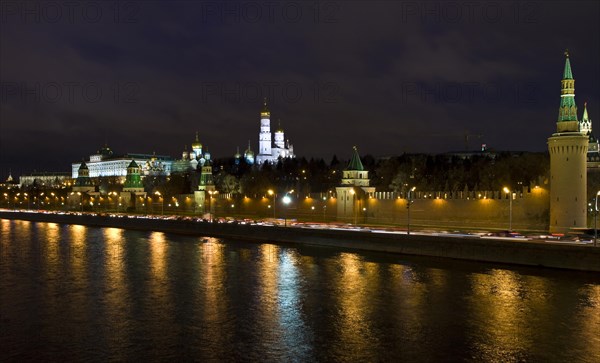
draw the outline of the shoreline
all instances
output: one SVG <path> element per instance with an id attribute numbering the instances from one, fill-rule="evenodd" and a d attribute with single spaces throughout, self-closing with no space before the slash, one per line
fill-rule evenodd
<path id="1" fill-rule="evenodd" d="M 514 239 L 510 240 L 490 238 L 481 238 L 477 236 L 457 236 L 379 233 L 375 231 L 361 230 L 319 229 L 225 223 L 199 222 L 183 220 L 146 219 L 133 216 L 120 217 L 24 212 L 0 211 L 0 219 L 20 220 L 66 224 L 78 224 L 93 227 L 107 227 L 212 237 L 238 239 L 256 243 L 265 242 L 310 246 L 316 246 L 364 251 L 381 252 L 404 255 L 413 255 L 528 266 L 534 266 L 583 271 L 600 272 L 600 248 L 589 245 L 573 245 Z"/>

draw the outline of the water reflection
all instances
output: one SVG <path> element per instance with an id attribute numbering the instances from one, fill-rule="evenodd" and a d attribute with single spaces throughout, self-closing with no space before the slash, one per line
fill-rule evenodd
<path id="1" fill-rule="evenodd" d="M 543 361 L 600 362 L 600 279 L 595 275 L 500 266 L 358 253 L 340 253 L 326 249 L 282 246 L 112 229 L 2 221 L 0 225 L 2 251 L 1 271 L 0 282 L 0 346 L 0 361 L 61 361 L 67 356 L 78 360 L 109 361 L 147 360 L 260 361 L 472 361 L 481 362 Z"/>
<path id="2" fill-rule="evenodd" d="M 127 328 L 127 323 L 121 317 L 124 315 L 130 315 L 131 303 L 129 295 L 129 290 L 125 276 L 124 230 L 116 228 L 105 228 L 103 231 L 105 262 L 104 294 L 106 303 L 105 315 L 108 322 L 106 338 L 109 349 L 114 352 L 119 352 L 118 348 L 126 344 L 130 338 L 130 333 Z M 115 358 L 123 359 L 125 358 L 116 354 Z"/>
<path id="3" fill-rule="evenodd" d="M 527 314 L 523 283 L 519 275 L 513 271 L 494 269 L 488 274 L 474 273 L 471 277 L 472 295 L 469 300 L 473 314 L 471 322 L 473 328 L 481 338 L 475 343 L 476 356 L 482 361 L 495 362 L 500 361 L 511 362 L 522 361 L 526 359 L 527 353 L 531 346 L 531 341 L 527 325 L 521 322 L 527 321 Z"/>
<path id="4" fill-rule="evenodd" d="M 296 250 L 286 249 L 280 253 L 277 276 L 279 277 L 277 291 L 279 326 L 283 333 L 282 340 L 288 360 L 294 357 L 305 357 L 305 359 L 310 360 L 312 353 L 313 338 L 310 330 L 306 325 L 304 313 L 302 309 L 302 301 L 301 288 L 302 283 L 298 267 L 301 258 Z"/>
<path id="5" fill-rule="evenodd" d="M 200 243 L 199 279 L 204 281 L 202 282 L 200 294 L 203 298 L 199 315 L 203 322 L 203 325 L 210 334 L 204 334 L 202 342 L 204 350 L 210 351 L 213 357 L 219 358 L 227 356 L 227 346 L 231 344 L 230 340 L 231 329 L 228 325 L 227 313 L 229 302 L 226 286 L 226 264 L 224 254 L 224 246 L 218 239 L 212 238 L 207 238 Z"/>
<path id="6" fill-rule="evenodd" d="M 277 297 L 278 295 L 278 275 L 279 251 L 280 247 L 272 244 L 263 244 L 259 246 L 257 266 L 258 268 L 257 311 L 257 323 L 260 327 L 265 339 L 260 342 L 265 348 L 270 345 L 279 344 L 279 339 L 283 333 L 279 325 L 279 314 Z"/>
<path id="7" fill-rule="evenodd" d="M 590 362 L 600 362 L 600 285 L 593 285 L 589 284 L 579 289 L 580 299 L 580 313 L 576 315 L 575 321 L 576 325 L 581 327 L 580 330 L 582 336 L 578 343 L 582 359 L 589 359 Z"/>
<path id="8" fill-rule="evenodd" d="M 341 253 L 339 257 L 339 265 L 341 270 L 335 283 L 337 302 L 339 309 L 336 326 L 337 333 L 340 344 L 336 346 L 340 350 L 335 354 L 342 357 L 349 355 L 355 359 L 363 360 L 374 354 L 378 344 L 378 337 L 375 333 L 371 318 L 372 310 L 378 308 L 375 295 L 371 295 L 378 289 L 377 267 L 370 263 L 365 263 L 358 255 L 351 253 Z"/>
<path id="9" fill-rule="evenodd" d="M 157 283 L 164 283 L 166 276 L 166 260 L 167 244 L 165 234 L 161 232 L 152 232 L 149 237 L 150 257 L 150 268 L 153 280 Z"/>

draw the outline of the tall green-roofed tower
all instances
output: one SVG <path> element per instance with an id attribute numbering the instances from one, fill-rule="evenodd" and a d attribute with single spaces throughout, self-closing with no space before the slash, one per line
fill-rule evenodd
<path id="1" fill-rule="evenodd" d="M 577 110 L 574 97 L 574 82 L 568 51 L 564 53 L 566 58 L 561 87 L 561 99 L 557 124 L 557 131 L 548 140 L 548 145 L 550 156 L 550 172 L 551 176 L 550 185 L 550 232 L 557 233 L 565 233 L 574 228 L 585 228 L 587 224 L 587 206 L 586 199 L 587 177 L 587 157 L 589 136 L 580 129 L 580 124 L 577 118 Z"/>

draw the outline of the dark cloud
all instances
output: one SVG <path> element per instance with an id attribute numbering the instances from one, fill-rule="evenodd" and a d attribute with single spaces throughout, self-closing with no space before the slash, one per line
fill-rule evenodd
<path id="1" fill-rule="evenodd" d="M 270 11 L 263 2 L 175 1 L 121 1 L 116 19 L 113 1 L 104 3 L 100 21 L 90 21 L 81 14 L 51 22 L 43 16 L 26 20 L 3 7 L 0 37 L 0 78 L 3 87 L 0 114 L 0 178 L 11 170 L 68 170 L 71 161 L 80 160 L 106 142 L 118 153 L 155 151 L 176 156 L 192 141 L 196 130 L 216 158 L 234 154 L 236 146 L 245 149 L 249 138 L 256 149 L 259 122 L 258 113 L 262 96 L 270 96 L 274 125 L 278 118 L 300 156 L 329 158 L 333 155 L 348 156 L 351 145 L 359 145 L 362 154 L 387 155 L 409 152 L 441 152 L 464 148 L 464 132 L 475 134 L 471 147 L 480 141 L 500 150 L 544 150 L 546 139 L 555 129 L 564 48 L 571 49 L 577 101 L 581 109 L 585 99 L 592 119 L 599 119 L 599 3 L 590 1 L 548 2 L 431 2 L 375 1 L 279 2 Z M 81 10 L 93 3 L 82 2 Z M 56 88 L 63 94 L 56 98 Z"/>

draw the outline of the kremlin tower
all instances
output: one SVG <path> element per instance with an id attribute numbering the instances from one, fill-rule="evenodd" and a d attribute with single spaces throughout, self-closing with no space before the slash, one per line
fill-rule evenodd
<path id="1" fill-rule="evenodd" d="M 588 130 L 577 120 L 577 107 L 575 103 L 574 85 L 575 81 L 572 74 L 568 50 L 567 52 L 563 76 L 561 83 L 561 99 L 557 124 L 557 131 L 548 140 L 548 145 L 550 156 L 550 233 L 564 233 L 573 228 L 585 228 L 587 224 L 587 203 L 586 198 L 587 174 Z"/>

